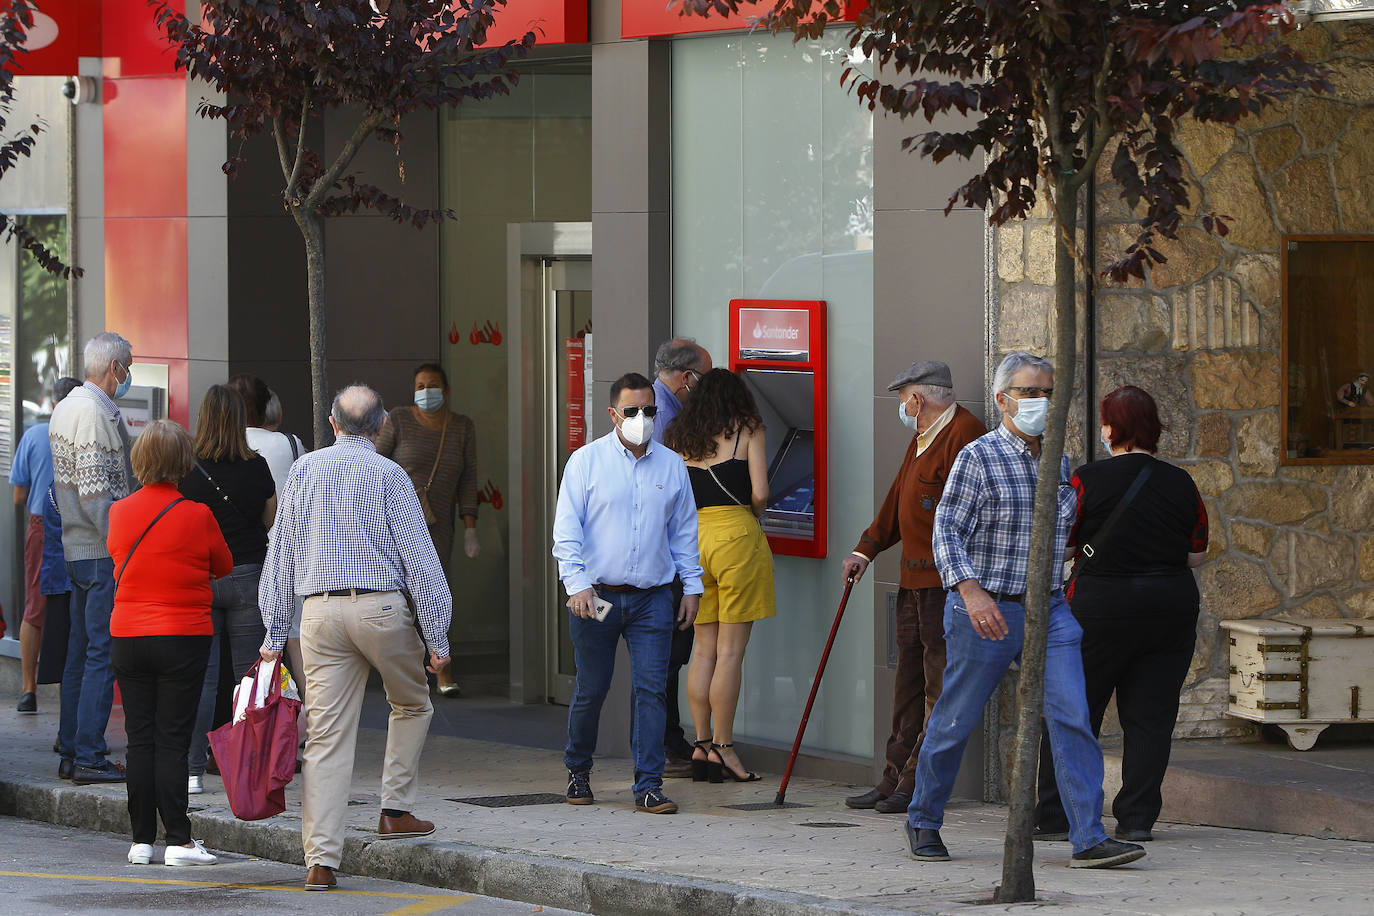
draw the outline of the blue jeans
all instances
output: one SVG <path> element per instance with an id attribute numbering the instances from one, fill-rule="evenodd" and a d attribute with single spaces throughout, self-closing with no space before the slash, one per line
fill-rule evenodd
<path id="1" fill-rule="evenodd" d="M 944 621 L 947 657 L 942 694 L 931 713 L 917 763 L 914 795 L 908 810 L 908 822 L 915 829 L 939 829 L 969 736 L 979 722 L 985 704 L 997 688 L 1010 663 L 1020 657 L 1025 629 L 1025 609 L 1021 603 L 1003 601 L 997 604 L 1010 632 L 999 642 L 976 635 L 960 595 L 952 590 L 945 601 Z M 1061 592 L 1051 593 L 1044 685 L 1044 717 L 1053 755 L 1055 771 L 1070 826 L 1069 835 L 1075 854 L 1091 848 L 1107 838 L 1101 823 L 1103 800 L 1103 757 L 1089 721 L 1080 645 L 1082 632 Z"/>
<path id="2" fill-rule="evenodd" d="M 111 653 L 110 621 L 114 602 L 114 570 L 112 558 L 69 561 L 66 565 L 72 588 L 69 610 L 70 622 L 67 661 L 63 673 L 59 730 L 60 754 L 79 766 L 102 767 L 106 762 L 107 747 L 105 733 L 112 706 L 114 676 Z"/>
<path id="3" fill-rule="evenodd" d="M 189 775 L 202 775 L 207 767 L 208 733 L 212 726 L 219 692 L 221 649 L 221 640 L 227 640 L 235 686 L 260 657 L 259 650 L 265 640 L 265 631 L 258 605 L 258 589 L 262 563 L 235 566 L 228 576 L 211 581 L 212 596 L 211 615 L 214 629 L 195 722 L 188 753 Z"/>
<path id="4" fill-rule="evenodd" d="M 573 615 L 571 619 L 571 636 L 575 651 L 577 678 L 568 718 L 568 740 L 564 759 L 567 769 L 574 772 L 589 772 L 596 745 L 601 709 L 612 679 L 618 642 L 623 634 L 630 655 L 632 683 L 632 745 L 635 763 L 635 796 L 661 788 L 665 758 L 663 740 L 666 721 L 665 688 L 674 622 L 671 588 L 666 586 L 635 592 L 601 594 L 613 605 L 604 622 Z"/>

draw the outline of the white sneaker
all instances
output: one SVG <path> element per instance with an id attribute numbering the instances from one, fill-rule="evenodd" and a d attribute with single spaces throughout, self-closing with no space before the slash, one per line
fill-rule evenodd
<path id="1" fill-rule="evenodd" d="M 191 866 L 216 864 L 218 860 L 216 856 L 205 850 L 200 840 L 193 840 L 190 848 L 182 846 L 168 846 L 165 851 L 164 858 L 164 866 Z"/>
<path id="2" fill-rule="evenodd" d="M 149 864 L 153 852 L 153 848 L 151 844 L 145 844 L 135 843 L 131 845 L 127 858 L 130 864 L 143 865 Z"/>
<path id="3" fill-rule="evenodd" d="M 188 794 L 193 795 L 204 793 L 203 784 L 203 777 L 199 775 L 190 775 L 188 779 Z"/>

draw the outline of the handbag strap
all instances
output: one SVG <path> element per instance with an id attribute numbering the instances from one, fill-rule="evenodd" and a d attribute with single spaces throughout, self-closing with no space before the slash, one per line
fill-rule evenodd
<path id="1" fill-rule="evenodd" d="M 441 429 L 441 434 L 432 469 L 424 488 L 427 493 L 437 473 L 442 454 L 447 428 L 449 424 L 449 416 L 446 416 L 444 423 Z"/>
<path id="2" fill-rule="evenodd" d="M 122 576 L 139 544 L 159 520 L 173 507 L 180 502 L 185 501 L 186 497 L 178 497 L 162 509 L 153 519 L 135 541 L 122 563 L 116 579 L 116 590 L 118 589 Z"/>
<path id="3" fill-rule="evenodd" d="M 293 464 L 299 457 L 299 448 L 296 438 L 292 435 L 283 432 L 280 434 L 286 437 L 293 456 Z"/>
<path id="4" fill-rule="evenodd" d="M 226 493 L 219 487 L 217 483 L 204 467 L 200 464 L 199 460 L 195 460 L 194 463 L 196 467 L 209 482 L 221 498 L 226 503 L 243 519 L 248 522 L 251 528 L 252 523 L 252 519 L 238 507 Z"/>
<path id="5" fill-rule="evenodd" d="M 1107 519 L 1096 533 L 1095 540 L 1099 546 L 1104 543 L 1127 508 L 1138 494 L 1151 474 L 1154 466 L 1152 460 L 1139 471 L 1132 483 Z M 1083 559 L 1075 563 L 1074 576 L 1075 581 L 1082 571 L 1100 552 L 1091 543 L 1085 542 L 1079 551 Z"/>
<path id="6" fill-rule="evenodd" d="M 708 465 L 705 468 L 719 488 L 733 501 L 739 506 L 746 505 L 738 499 L 735 495 L 724 486 L 716 475 L 712 466 Z"/>

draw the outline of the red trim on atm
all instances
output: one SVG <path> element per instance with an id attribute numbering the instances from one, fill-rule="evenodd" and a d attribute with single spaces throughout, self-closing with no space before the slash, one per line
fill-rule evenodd
<path id="1" fill-rule="evenodd" d="M 621 37 L 626 39 L 658 37 L 727 31 L 749 30 L 753 27 L 750 21 L 766 14 L 775 5 L 769 0 L 763 0 L 733 15 L 723 16 L 713 13 L 705 18 L 696 14 L 682 16 L 682 0 L 634 0 L 621 0 Z M 861 12 L 869 6 L 868 0 L 846 0 L 846 22 L 853 22 Z"/>
<path id="2" fill-rule="evenodd" d="M 510 0 L 506 7 L 495 10 L 493 27 L 484 46 L 493 48 L 510 40 L 519 40 L 527 31 L 534 31 L 537 47 L 561 44 L 582 44 L 588 41 L 588 0 Z"/>
<path id="3" fill-rule="evenodd" d="M 819 300 L 759 300 L 737 299 L 729 302 L 729 369 L 739 374 L 747 369 L 800 370 L 812 373 L 813 441 L 815 480 L 814 528 L 811 537 L 794 537 L 770 534 L 767 539 L 774 554 L 817 558 L 826 556 L 828 544 L 828 420 L 827 397 L 828 353 L 826 323 L 826 302 Z M 781 317 L 761 325 L 758 340 L 782 350 L 790 349 L 801 351 L 801 330 L 805 330 L 805 357 L 791 359 L 747 358 L 741 355 L 741 345 L 756 350 L 759 345 L 749 332 L 741 341 L 741 313 L 748 317 L 753 312 L 803 312 L 804 325 L 799 326 L 796 316 Z M 767 332 L 770 327 L 780 332 L 790 329 L 798 331 L 796 336 Z"/>

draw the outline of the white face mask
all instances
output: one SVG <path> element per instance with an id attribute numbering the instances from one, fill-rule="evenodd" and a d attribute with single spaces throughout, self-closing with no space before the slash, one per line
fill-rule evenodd
<path id="1" fill-rule="evenodd" d="M 423 412 L 434 412 L 442 406 L 444 394 L 442 388 L 424 388 L 414 392 L 414 402 Z"/>
<path id="2" fill-rule="evenodd" d="M 1017 412 L 1012 419 L 1015 426 L 1024 434 L 1028 436 L 1040 436 L 1044 431 L 1046 426 L 1049 403 L 1049 399 L 1045 397 L 1019 399 L 1016 402 L 1018 406 Z"/>
<path id="3" fill-rule="evenodd" d="M 651 438 L 653 427 L 653 418 L 647 416 L 641 411 L 633 417 L 624 418 L 620 428 L 620 434 L 626 442 L 633 446 L 637 446 L 646 442 Z"/>
<path id="4" fill-rule="evenodd" d="M 1105 428 L 1101 428 L 1100 431 L 1100 440 L 1103 447 L 1108 456 L 1112 456 L 1112 448 L 1111 443 L 1106 433 Z"/>
<path id="5" fill-rule="evenodd" d="M 915 432 L 919 432 L 918 427 L 919 416 L 908 416 L 906 409 L 906 401 L 898 403 L 898 409 L 899 419 L 903 425 Z"/>

